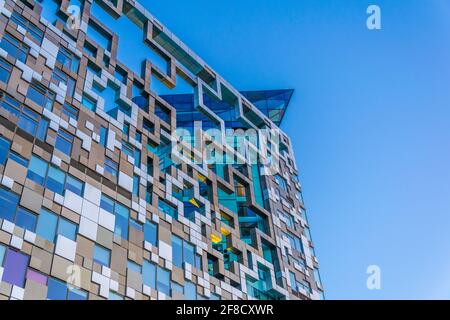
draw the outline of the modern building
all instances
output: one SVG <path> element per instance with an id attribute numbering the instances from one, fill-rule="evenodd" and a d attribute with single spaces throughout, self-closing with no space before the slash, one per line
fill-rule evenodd
<path id="1" fill-rule="evenodd" d="M 238 92 L 135 0 L 0 0 L 0 299 L 321 299 L 323 293 L 290 138 L 278 129 L 292 94 L 292 90 Z M 243 132 L 242 136 L 227 133 Z"/>

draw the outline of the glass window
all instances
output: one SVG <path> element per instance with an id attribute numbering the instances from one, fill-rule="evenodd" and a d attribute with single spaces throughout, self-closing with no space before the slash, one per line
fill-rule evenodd
<path id="1" fill-rule="evenodd" d="M 80 196 L 83 196 L 83 191 L 84 183 L 81 181 L 69 175 L 67 175 L 66 184 L 66 189 Z"/>
<path id="2" fill-rule="evenodd" d="M 130 124 L 125 122 L 123 126 L 123 129 L 124 135 L 125 133 L 128 137 L 130 130 Z"/>
<path id="3" fill-rule="evenodd" d="M 294 221 L 293 217 L 289 214 L 288 213 L 279 211 L 280 215 L 282 216 L 284 221 L 289 228 L 294 228 Z"/>
<path id="4" fill-rule="evenodd" d="M 65 173 L 59 169 L 51 166 L 49 167 L 46 185 L 47 188 L 54 192 L 59 194 L 63 194 L 64 190 L 65 178 Z"/>
<path id="5" fill-rule="evenodd" d="M 114 200 L 107 196 L 103 194 L 102 194 L 101 198 L 100 207 L 105 210 L 111 213 L 114 213 Z"/>
<path id="6" fill-rule="evenodd" d="M 92 99 L 88 97 L 85 95 L 83 95 L 82 101 L 82 105 L 88 109 L 95 112 L 96 108 L 96 102 Z"/>
<path id="7" fill-rule="evenodd" d="M 158 202 L 158 209 L 162 212 L 163 212 L 167 215 L 171 216 L 171 217 L 176 219 L 178 214 L 175 208 L 162 199 L 160 198 Z"/>
<path id="8" fill-rule="evenodd" d="M 139 176 L 135 175 L 133 175 L 133 195 L 138 196 L 139 196 L 139 180 L 140 180 Z"/>
<path id="9" fill-rule="evenodd" d="M 10 34 L 6 33 L 3 37 L 0 43 L 0 48 L 4 49 L 6 51 L 12 56 L 18 60 L 26 64 L 26 60 L 28 55 L 29 50 L 29 46 L 13 37 Z"/>
<path id="10" fill-rule="evenodd" d="M 70 156 L 74 137 L 70 134 L 67 132 L 63 130 L 59 130 L 57 133 L 55 148 L 59 150 L 69 156 Z"/>
<path id="11" fill-rule="evenodd" d="M 0 218 L 5 219 L 12 222 L 14 221 L 14 216 L 18 205 L 19 197 L 19 196 L 14 193 L 7 191 L 6 189 L 0 188 Z"/>
<path id="12" fill-rule="evenodd" d="M 21 104 L 20 102 L 9 95 L 5 93 L 3 93 L 3 97 L 1 97 L 0 102 L 2 108 L 6 110 L 10 113 L 15 117 L 19 118 L 21 111 Z"/>
<path id="13" fill-rule="evenodd" d="M 111 291 L 110 290 L 108 300 L 123 300 L 123 297 L 120 295 Z"/>
<path id="14" fill-rule="evenodd" d="M 6 247 L 5 246 L 0 244 L 0 266 L 3 266 L 4 259 L 6 251 Z"/>
<path id="15" fill-rule="evenodd" d="M 38 219 L 37 223 L 36 232 L 37 235 L 47 240 L 47 241 L 54 242 L 56 229 L 58 218 L 55 214 L 48 211 L 44 209 L 41 209 Z"/>
<path id="16" fill-rule="evenodd" d="M 282 190 L 287 191 L 287 189 L 286 180 L 278 174 L 274 176 L 276 177 L 275 178 L 278 183 L 278 184 Z"/>
<path id="17" fill-rule="evenodd" d="M 107 141 L 108 129 L 102 126 L 100 128 L 100 139 L 99 143 L 104 147 L 106 147 L 107 143 Z"/>
<path id="18" fill-rule="evenodd" d="M 66 95 L 70 97 L 73 97 L 75 90 L 75 80 L 73 78 L 69 77 L 68 76 L 67 83 L 67 88 Z"/>
<path id="19" fill-rule="evenodd" d="M 126 142 L 127 141 L 122 140 L 122 152 L 129 156 L 133 157 L 134 153 L 134 149 L 133 146 Z"/>
<path id="20" fill-rule="evenodd" d="M 68 290 L 68 294 L 67 299 L 70 300 L 87 300 L 87 292 L 84 291 L 80 289 L 72 288 Z"/>
<path id="21" fill-rule="evenodd" d="M 118 173 L 118 164 L 109 158 L 106 157 L 105 160 L 105 164 L 104 168 L 106 172 L 108 172 L 115 177 L 117 177 Z"/>
<path id="22" fill-rule="evenodd" d="M 35 231 L 37 218 L 35 214 L 34 214 L 30 211 L 23 208 L 19 208 L 16 215 L 15 224 L 20 227 L 29 231 L 33 232 Z"/>
<path id="23" fill-rule="evenodd" d="M 27 94 L 27 98 L 28 98 L 33 101 L 40 106 L 51 111 L 53 109 L 53 105 L 55 98 L 55 94 L 47 89 L 47 88 L 40 84 L 37 84 L 31 83 L 28 90 Z"/>
<path id="24" fill-rule="evenodd" d="M 68 79 L 69 77 L 61 70 L 59 68 L 55 67 L 55 68 L 52 75 L 52 81 L 58 86 L 59 86 L 61 82 L 67 86 Z"/>
<path id="25" fill-rule="evenodd" d="M 143 283 L 148 286 L 154 289 L 156 289 L 156 268 L 155 264 L 152 263 L 145 260 L 143 262 L 143 274 L 142 272 L 143 279 Z"/>
<path id="26" fill-rule="evenodd" d="M 290 233 L 286 233 L 287 238 L 288 238 L 292 248 L 293 249 L 298 252 L 304 253 L 303 252 L 303 246 L 299 238 L 296 236 Z"/>
<path id="27" fill-rule="evenodd" d="M 158 267 L 157 270 L 157 290 L 167 295 L 168 296 L 170 296 L 170 271 L 167 270 L 160 267 Z"/>
<path id="28" fill-rule="evenodd" d="M 181 269 L 183 261 L 183 255 L 182 257 L 183 251 L 183 240 L 177 236 L 173 235 L 172 238 L 172 250 L 173 264 Z"/>
<path id="29" fill-rule="evenodd" d="M 188 263 L 193 266 L 195 266 L 195 247 L 185 241 L 184 242 L 183 253 L 184 257 L 184 261 Z"/>
<path id="30" fill-rule="evenodd" d="M 26 107 L 22 107 L 22 112 L 17 123 L 20 128 L 32 135 L 36 133 L 38 129 L 38 125 L 40 117 L 37 113 L 30 109 Z"/>
<path id="31" fill-rule="evenodd" d="M 141 266 L 136 263 L 132 261 L 128 260 L 127 265 L 127 267 L 128 269 L 133 271 L 139 274 L 141 274 L 142 273 Z"/>
<path id="32" fill-rule="evenodd" d="M 109 267 L 110 263 L 110 250 L 98 245 L 95 245 L 94 247 L 94 251 L 93 258 L 94 262 L 98 263 L 104 266 Z"/>
<path id="33" fill-rule="evenodd" d="M 316 282 L 320 285 L 322 285 L 321 278 L 319 272 L 319 270 L 315 268 L 314 269 L 314 277 Z"/>
<path id="34" fill-rule="evenodd" d="M 46 136 L 49 123 L 49 121 L 43 118 L 41 118 L 37 131 L 36 136 L 39 140 L 44 141 L 45 141 Z"/>
<path id="35" fill-rule="evenodd" d="M 6 258 L 5 258 L 3 275 L 2 280 L 3 281 L 16 286 L 23 288 L 25 283 L 26 270 L 28 266 L 29 256 L 15 251 L 8 248 L 6 254 Z"/>
<path id="36" fill-rule="evenodd" d="M 72 72 L 76 73 L 78 70 L 79 62 L 79 58 L 64 48 L 62 46 L 59 50 L 58 54 L 56 59 L 65 67 L 69 69 Z"/>
<path id="37" fill-rule="evenodd" d="M 18 154 L 14 152 L 10 152 L 9 157 L 12 161 L 14 161 L 19 164 L 27 168 L 28 166 L 28 160 L 24 158 Z"/>
<path id="38" fill-rule="evenodd" d="M 181 269 L 183 262 L 189 263 L 191 266 L 195 267 L 197 263 L 196 264 L 195 246 L 174 235 L 172 237 L 172 246 L 173 264 Z M 199 266 L 201 263 L 199 261 Z"/>
<path id="39" fill-rule="evenodd" d="M 101 198 L 100 207 L 105 210 L 115 215 L 115 234 L 125 239 L 128 239 L 128 232 L 129 212 L 128 208 L 115 201 L 106 195 L 102 194 Z"/>
<path id="40" fill-rule="evenodd" d="M 133 155 L 134 159 L 134 165 L 139 168 L 140 168 L 141 164 L 141 151 L 139 149 L 135 148 L 134 147 L 134 151 Z"/>
<path id="41" fill-rule="evenodd" d="M 148 132 L 153 134 L 155 130 L 154 124 L 152 124 L 149 120 L 145 119 L 143 121 L 143 129 L 147 130 Z"/>
<path id="42" fill-rule="evenodd" d="M 78 109 L 66 103 L 64 103 L 62 109 L 62 114 L 68 115 L 67 116 L 70 118 L 72 118 L 76 120 L 78 119 Z"/>
<path id="43" fill-rule="evenodd" d="M 11 143 L 9 140 L 1 136 L 0 137 L 0 164 L 3 165 L 6 163 L 6 159 L 8 158 L 8 155 Z"/>
<path id="44" fill-rule="evenodd" d="M 114 75 L 116 79 L 120 80 L 122 83 L 126 84 L 127 80 L 127 72 L 122 69 L 118 66 L 116 66 L 115 73 Z"/>
<path id="45" fill-rule="evenodd" d="M 11 20 L 18 25 L 22 26 L 23 28 L 27 30 L 31 37 L 35 39 L 38 43 L 41 43 L 43 35 L 43 32 L 32 23 L 22 17 L 18 12 L 14 11 L 13 12 L 11 16 Z"/>
<path id="46" fill-rule="evenodd" d="M 17 121 L 17 125 L 23 130 L 41 140 L 45 140 L 47 130 L 49 121 L 36 112 L 29 108 L 23 105 L 18 101 L 12 97 L 5 93 L 0 98 L 0 107 L 4 109 L 10 113 L 12 120 Z"/>
<path id="47" fill-rule="evenodd" d="M 11 75 L 13 66 L 4 59 L 2 58 L 0 58 L 0 81 L 6 83 L 9 81 L 10 75 Z"/>
<path id="48" fill-rule="evenodd" d="M 194 283 L 187 281 L 185 283 L 184 289 L 185 287 L 185 298 L 188 300 L 195 300 L 197 299 L 196 286 Z"/>
<path id="49" fill-rule="evenodd" d="M 20 104 L 20 102 L 5 93 L 0 99 L 0 106 L 11 114 L 11 119 L 15 120 L 17 117 L 17 124 L 21 129 L 34 136 L 41 140 L 45 139 L 48 126 L 48 121 L 39 114 L 29 108 L 25 106 Z"/>
<path id="50" fill-rule="evenodd" d="M 152 187 L 151 185 L 147 185 L 146 190 L 146 199 L 145 199 L 147 203 L 152 204 Z"/>
<path id="51" fill-rule="evenodd" d="M 197 254 L 195 256 L 195 266 L 198 270 L 202 270 L 202 259 L 201 255 Z"/>
<path id="52" fill-rule="evenodd" d="M 59 220 L 57 232 L 58 235 L 61 235 L 73 241 L 76 241 L 76 239 L 77 225 L 63 218 L 60 218 Z"/>
<path id="53" fill-rule="evenodd" d="M 147 220 L 145 224 L 144 225 L 144 240 L 149 242 L 150 243 L 154 246 L 157 246 L 158 228 L 157 224 L 151 222 Z"/>
<path id="54" fill-rule="evenodd" d="M 128 230 L 129 212 L 128 208 L 116 202 L 115 207 L 115 234 L 118 235 L 124 239 L 128 239 Z"/>
<path id="55" fill-rule="evenodd" d="M 27 178 L 28 178 L 37 183 L 41 185 L 44 185 L 46 175 L 48 166 L 47 162 L 35 156 L 32 156 L 29 166 L 27 174 Z"/>
<path id="56" fill-rule="evenodd" d="M 296 283 L 297 283 L 296 280 L 295 274 L 293 272 L 289 272 L 290 279 L 291 285 L 292 290 L 297 291 L 298 291 Z"/>
<path id="57" fill-rule="evenodd" d="M 133 219 L 131 219 L 129 220 L 130 226 L 139 231 L 143 231 L 143 225 Z"/>
<path id="58" fill-rule="evenodd" d="M 183 286 L 178 284 L 178 283 L 171 281 L 171 292 L 173 297 L 174 293 L 175 292 L 179 292 L 180 294 L 184 294 L 184 288 Z"/>
<path id="59" fill-rule="evenodd" d="M 211 300 L 221 300 L 221 297 L 219 295 L 211 293 L 210 301 Z"/>
<path id="60" fill-rule="evenodd" d="M 47 298 L 51 300 L 66 300 L 67 294 L 67 287 L 65 283 L 61 281 L 52 278 L 48 278 L 48 287 Z"/>

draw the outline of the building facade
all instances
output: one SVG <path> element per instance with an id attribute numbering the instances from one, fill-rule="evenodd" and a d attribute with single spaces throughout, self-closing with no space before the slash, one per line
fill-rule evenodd
<path id="1" fill-rule="evenodd" d="M 140 4 L 133 0 L 0 0 L 0 299 L 321 299 L 323 292 L 290 139 L 278 128 L 293 90 L 246 92 L 237 91 L 176 37 Z"/>

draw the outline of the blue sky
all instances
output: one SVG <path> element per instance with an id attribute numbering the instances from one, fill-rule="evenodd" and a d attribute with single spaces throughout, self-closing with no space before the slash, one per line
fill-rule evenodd
<path id="1" fill-rule="evenodd" d="M 263 0 L 214 0 L 178 1 L 146 3 L 147 8 L 236 88 L 244 90 L 294 88 L 295 94 L 282 127 L 293 139 L 314 240 L 328 299 L 450 299 L 450 137 L 449 123 L 450 111 L 450 2 L 443 0 L 358 1 L 354 0 Z M 382 13 L 382 31 L 371 31 L 366 28 L 366 9 L 370 3 L 379 5 Z M 366 267 L 373 264 L 379 265 L 382 271 L 381 290 L 370 291 L 366 287 Z"/>

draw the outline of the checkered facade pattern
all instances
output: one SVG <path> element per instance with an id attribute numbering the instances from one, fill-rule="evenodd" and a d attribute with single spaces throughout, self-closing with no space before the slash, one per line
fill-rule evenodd
<path id="1" fill-rule="evenodd" d="M 0 0 L 0 299 L 321 299 L 323 292 L 290 140 L 271 119 L 222 78 L 135 0 L 57 0 L 26 1 Z M 269 156 L 279 164 L 276 173 L 264 174 L 263 165 L 246 160 L 242 163 L 215 163 L 180 161 L 172 149 L 173 136 L 180 126 L 192 133 L 195 121 L 201 121 L 204 129 L 214 128 L 222 133 L 229 129 L 272 129 L 280 132 L 279 151 Z M 131 47 L 132 35 L 119 34 L 120 23 L 132 25 L 140 46 Z M 183 104 L 181 95 L 174 94 L 181 85 L 193 103 Z M 127 52 L 132 57 L 129 64 L 121 59 Z M 272 101 L 270 112 L 277 112 L 276 103 Z M 137 58 L 145 51 L 144 59 Z"/>

